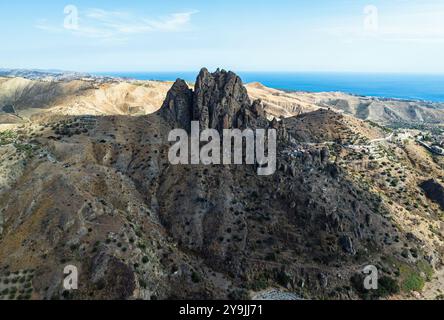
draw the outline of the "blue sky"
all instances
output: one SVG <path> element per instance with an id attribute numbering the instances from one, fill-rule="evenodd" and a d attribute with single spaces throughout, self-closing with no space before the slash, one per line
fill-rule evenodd
<path id="1" fill-rule="evenodd" d="M 444 73 L 444 0 L 335 0 L 301 1 L 293 0 L 234 0 L 216 1 L 140 0 L 112 1 L 84 0 L 71 2 L 46 0 L 32 1 L 16 0 L 12 2 L 0 1 L 0 23 L 1 33 L 0 68 L 30 68 L 84 71 L 194 71 L 203 66 L 213 69 L 218 67 L 240 71 L 322 71 Z"/>

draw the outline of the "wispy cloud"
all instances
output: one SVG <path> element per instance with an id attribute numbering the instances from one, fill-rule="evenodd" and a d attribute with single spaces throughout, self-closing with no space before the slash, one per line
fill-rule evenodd
<path id="1" fill-rule="evenodd" d="M 444 15 L 444 7 L 441 5 L 433 7 L 422 5 L 416 5 L 415 10 L 401 11 L 388 11 L 381 8 L 378 12 L 378 27 L 374 30 L 366 30 L 364 26 L 363 20 L 353 19 L 344 22 L 340 25 L 331 25 L 330 27 L 319 30 L 332 36 L 343 38 L 345 40 L 368 38 L 377 39 L 382 41 L 405 42 L 432 43 L 444 42 L 444 21 L 442 18 Z"/>
<path id="2" fill-rule="evenodd" d="M 46 32 L 59 33 L 66 32 L 78 36 L 98 39 L 116 41 L 123 41 L 132 35 L 143 34 L 157 32 L 181 32 L 191 30 L 191 16 L 199 12 L 197 10 L 175 13 L 162 17 L 153 18 L 137 16 L 129 12 L 121 11 L 110 11 L 97 8 L 89 9 L 84 12 L 79 12 L 78 23 L 75 28 L 67 28 L 62 25 L 52 24 L 44 19 L 37 21 L 35 27 Z"/>

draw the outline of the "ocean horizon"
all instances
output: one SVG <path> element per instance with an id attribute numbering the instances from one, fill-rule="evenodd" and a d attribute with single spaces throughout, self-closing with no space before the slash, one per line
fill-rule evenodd
<path id="1" fill-rule="evenodd" d="M 430 102 L 444 102 L 444 75 L 432 74 L 393 74 L 371 73 L 305 72 L 239 72 L 235 71 L 242 79 L 244 83 L 259 82 L 268 87 L 288 91 L 321 92 L 342 92 L 356 95 L 383 98 L 429 101 Z M 178 77 L 188 82 L 194 83 L 197 77 L 198 71 L 193 72 L 189 71 L 183 72 L 96 72 L 91 74 L 102 76 L 107 76 L 139 80 L 175 81 Z"/>

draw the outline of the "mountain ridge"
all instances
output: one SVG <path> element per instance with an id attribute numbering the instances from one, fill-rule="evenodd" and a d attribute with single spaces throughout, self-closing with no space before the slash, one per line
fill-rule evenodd
<path id="1" fill-rule="evenodd" d="M 421 291 L 427 278 L 442 266 L 443 238 L 442 209 L 418 190 L 419 183 L 433 177 L 437 184 L 443 184 L 442 162 L 411 142 L 397 143 L 385 139 L 388 135 L 385 129 L 325 107 L 297 109 L 298 115 L 270 122 L 254 110 L 254 105 L 235 74 L 202 70 L 199 85 L 194 90 L 182 80 L 162 85 L 163 108 L 159 104 L 150 114 L 134 114 L 102 106 L 98 115 L 78 114 L 69 116 L 64 108 L 71 103 L 72 95 L 68 94 L 68 104 L 53 106 L 0 134 L 0 293 L 15 288 L 13 297 L 75 299 L 249 299 L 265 289 L 276 288 L 294 293 L 305 299 L 348 299 L 409 297 L 414 291 Z M 168 134 L 172 128 L 185 125 L 188 119 L 203 119 L 210 127 L 218 129 L 253 123 L 261 127 L 278 126 L 289 135 L 278 142 L 278 171 L 271 177 L 256 176 L 254 166 L 172 166 L 168 160 Z M 369 264 L 377 266 L 384 280 L 382 291 L 368 292 L 362 288 L 362 267 Z M 137 83 L 106 82 L 73 100 L 79 103 L 106 87 L 126 101 L 128 88 L 138 87 Z M 76 265 L 80 271 L 79 291 L 67 292 L 63 289 L 63 268 L 68 264 Z M 16 285 L 9 281 L 17 275 L 25 279 Z M 409 287 L 411 278 L 420 280 L 419 286 Z M 147 104 L 152 98 L 148 94 L 139 98 Z M 252 121 L 244 122 L 246 113 Z M 63 103 L 63 94 L 56 90 Z"/>

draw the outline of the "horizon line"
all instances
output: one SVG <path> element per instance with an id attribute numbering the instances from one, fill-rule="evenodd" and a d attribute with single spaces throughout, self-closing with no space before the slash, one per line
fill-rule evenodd
<path id="1" fill-rule="evenodd" d="M 405 75 L 429 75 L 444 76 L 444 71 L 440 72 L 432 72 L 394 71 L 335 71 L 295 70 L 242 70 L 219 68 L 220 70 L 231 71 L 237 73 L 287 73 L 292 74 L 296 73 L 329 74 L 366 74 Z M 197 73 L 202 69 L 188 70 L 139 70 L 135 71 L 133 70 L 111 71 L 70 71 L 72 72 L 87 73 L 91 74 L 106 73 L 132 73 L 136 74 L 141 73 Z M 213 69 L 209 69 L 207 68 L 211 73 Z M 214 71 L 217 69 L 216 67 Z"/>
<path id="2" fill-rule="evenodd" d="M 218 69 L 222 70 L 231 71 L 238 73 L 299 73 L 328 74 L 372 74 L 379 75 L 377 74 L 394 75 L 421 75 L 444 76 L 444 71 L 434 72 L 424 71 L 364 71 L 342 70 L 268 70 L 247 70 L 223 68 L 219 67 L 220 68 L 214 68 L 214 70 Z M 95 70 L 91 71 L 85 70 L 76 70 L 53 68 L 39 68 L 27 67 L 29 68 L 0 67 L 0 71 L 9 70 L 34 71 L 39 72 L 71 72 L 92 74 L 109 73 L 135 73 L 133 74 L 142 73 L 194 73 L 199 72 L 202 68 L 206 68 L 211 72 L 212 68 L 204 67 L 186 70 L 140 70 Z"/>

